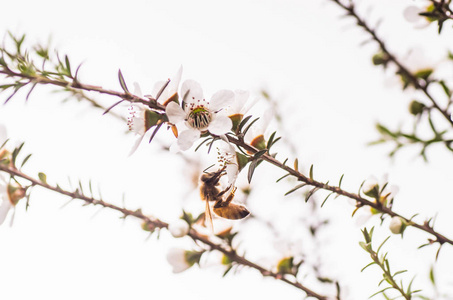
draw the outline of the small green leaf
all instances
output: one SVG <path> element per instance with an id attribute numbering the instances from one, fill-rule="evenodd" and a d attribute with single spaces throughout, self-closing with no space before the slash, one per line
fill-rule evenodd
<path id="1" fill-rule="evenodd" d="M 407 272 L 407 270 L 400 270 L 402 271 L 398 271 L 394 273 L 392 277 L 394 277 L 400 274 Z"/>
<path id="2" fill-rule="evenodd" d="M 431 282 L 434 286 L 436 285 L 434 272 L 434 268 L 435 267 L 431 266 L 429 274 L 429 278 Z"/>
<path id="3" fill-rule="evenodd" d="M 287 195 L 292 193 L 297 190 L 307 185 L 306 183 L 301 183 L 303 184 L 300 184 L 290 190 L 283 195 L 286 196 L 287 196 Z"/>
<path id="4" fill-rule="evenodd" d="M 313 179 L 313 164 L 312 164 L 309 171 L 309 176 L 312 181 Z"/>
<path id="5" fill-rule="evenodd" d="M 128 89 L 123 76 L 120 69 L 119 68 L 118 75 L 119 81 L 121 86 L 124 91 L 124 92 L 129 93 L 130 93 Z"/>
<path id="6" fill-rule="evenodd" d="M 255 153 L 253 159 L 254 160 L 256 160 L 262 156 L 267 152 L 267 149 L 262 149 L 264 150 L 261 150 Z"/>
<path id="7" fill-rule="evenodd" d="M 250 165 L 249 167 L 248 174 L 248 182 L 251 183 L 251 181 L 254 171 L 258 164 L 259 160 L 253 160 Z"/>
<path id="8" fill-rule="evenodd" d="M 66 69 L 68 73 L 68 76 L 71 77 L 72 77 L 72 73 L 71 70 L 69 59 L 67 55 L 65 55 L 65 59 Z"/>
<path id="9" fill-rule="evenodd" d="M 344 176 L 344 174 L 342 174 L 339 181 L 338 187 L 341 188 L 341 186 Z"/>
<path id="10" fill-rule="evenodd" d="M 208 141 L 213 139 L 211 138 L 213 137 L 209 136 L 203 140 L 195 149 L 194 151 L 197 152 L 195 151 L 199 150 L 200 147 Z"/>
<path id="11" fill-rule="evenodd" d="M 42 183 L 47 184 L 47 178 L 46 174 L 45 174 L 41 172 L 40 173 L 39 171 L 38 176 L 39 179 Z"/>
<path id="12" fill-rule="evenodd" d="M 159 124 L 158 124 L 154 130 L 149 140 L 149 142 L 150 144 L 157 133 L 164 123 L 163 122 Z"/>
<path id="13" fill-rule="evenodd" d="M 244 130 L 242 133 L 245 135 L 254 123 L 259 120 L 259 116 L 258 118 L 254 119 Z"/>
<path id="14" fill-rule="evenodd" d="M 108 112 L 116 106 L 125 101 L 126 100 L 122 99 L 118 101 L 106 109 L 103 113 L 103 115 L 107 114 Z"/>
<path id="15" fill-rule="evenodd" d="M 391 287 L 387 287 L 375 293 L 368 298 L 371 298 L 381 293 L 383 293 L 387 290 L 393 288 Z"/>
<path id="16" fill-rule="evenodd" d="M 359 244 L 365 251 L 370 252 L 371 250 L 371 245 L 370 243 L 366 243 L 362 241 L 360 241 Z"/>
<path id="17" fill-rule="evenodd" d="M 288 161 L 288 158 L 287 158 L 283 161 L 282 165 L 285 166 L 286 166 L 286 162 Z"/>
<path id="18" fill-rule="evenodd" d="M 30 158 L 32 154 L 30 154 L 25 157 L 25 158 L 22 162 L 20 168 L 22 168 L 29 159 Z"/>
<path id="19" fill-rule="evenodd" d="M 305 197 L 305 202 L 308 202 L 309 198 L 311 198 L 311 196 L 321 188 L 318 187 L 316 187 L 314 188 L 308 192 L 306 198 Z"/>
<path id="20" fill-rule="evenodd" d="M 381 248 L 387 241 L 390 237 L 389 235 L 380 245 L 377 250 L 376 253 L 380 253 L 379 252 Z"/>
<path id="21" fill-rule="evenodd" d="M 291 175 L 292 174 L 288 173 L 284 175 L 283 176 L 276 180 L 276 182 L 278 182 L 285 178 L 286 178 L 286 177 Z"/>
<path id="22" fill-rule="evenodd" d="M 321 205 L 322 208 L 328 199 L 334 192 L 332 192 L 328 194 L 324 200 Z"/>
<path id="23" fill-rule="evenodd" d="M 242 132 L 241 131 L 243 127 L 248 121 L 252 116 L 253 115 L 250 115 L 246 117 L 242 119 L 242 120 L 238 127 L 238 132 Z"/>
<path id="24" fill-rule="evenodd" d="M 375 264 L 375 262 L 372 262 L 370 263 L 361 269 L 361 273 L 362 272 L 370 266 Z M 366 248 L 363 249 L 367 250 Z M 363 246 L 361 247 L 363 248 Z"/>
<path id="25" fill-rule="evenodd" d="M 222 277 L 225 277 L 232 269 L 233 265 L 230 265 L 227 269 L 223 274 Z"/>

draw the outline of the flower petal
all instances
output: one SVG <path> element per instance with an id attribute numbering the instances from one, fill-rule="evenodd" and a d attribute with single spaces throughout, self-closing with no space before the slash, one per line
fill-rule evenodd
<path id="1" fill-rule="evenodd" d="M 178 88 L 181 80 L 183 68 L 182 66 L 182 64 L 176 73 L 171 79 L 171 80 L 167 89 L 166 89 L 170 95 L 168 96 L 171 96 L 178 91 Z"/>
<path id="2" fill-rule="evenodd" d="M 169 224 L 168 227 L 169 232 L 171 233 L 173 237 L 177 238 L 182 237 L 188 234 L 190 228 L 187 222 L 181 219 L 178 219 L 178 220 Z"/>
<path id="3" fill-rule="evenodd" d="M 220 90 L 214 94 L 209 102 L 209 110 L 213 112 L 216 112 L 222 109 L 225 109 L 234 102 L 235 97 L 234 93 L 230 90 Z"/>
<path id="4" fill-rule="evenodd" d="M 6 218 L 9 211 L 13 206 L 10 201 L 6 198 L 4 198 L 3 197 L 2 202 L 0 205 L 0 225 L 2 225 Z"/>
<path id="5" fill-rule="evenodd" d="M 133 155 L 138 148 L 142 141 L 144 137 L 144 133 L 143 135 L 140 135 L 136 140 L 128 155 L 129 156 Z"/>
<path id="6" fill-rule="evenodd" d="M 221 135 L 226 133 L 231 130 L 232 126 L 232 122 L 230 118 L 226 116 L 222 115 L 218 115 L 211 121 L 208 128 L 209 132 L 215 135 Z"/>
<path id="7" fill-rule="evenodd" d="M 200 135 L 200 131 L 193 129 L 190 129 L 183 131 L 179 134 L 177 143 L 181 151 L 184 151 L 189 149 L 198 138 L 199 140 Z"/>
<path id="8" fill-rule="evenodd" d="M 244 114 L 246 113 L 244 111 L 243 113 L 244 107 L 249 97 L 249 93 L 248 91 L 240 90 L 235 90 L 234 95 L 235 93 L 235 98 L 233 103 L 232 103 L 228 109 L 228 115 L 239 114 L 239 113 Z"/>
<path id="9" fill-rule="evenodd" d="M 200 84 L 197 82 L 193 80 L 188 80 L 184 81 L 181 87 L 181 96 L 182 96 L 185 103 L 188 104 L 197 102 L 199 100 L 203 100 L 203 92 Z"/>
<path id="10" fill-rule="evenodd" d="M 403 13 L 404 18 L 409 22 L 416 23 L 414 22 L 419 22 L 423 17 L 420 15 L 418 15 L 424 11 L 419 7 L 415 6 L 409 6 L 407 7 L 406 7 Z"/>
<path id="11" fill-rule="evenodd" d="M 166 84 L 167 81 L 159 81 L 154 84 L 154 85 L 151 92 L 152 97 L 157 97 L 158 92 L 160 91 L 162 87 Z M 168 86 L 167 87 L 164 91 L 161 96 L 165 93 L 165 90 L 167 90 Z M 162 98 L 160 96 L 159 100 L 164 98 Z"/>
<path id="12" fill-rule="evenodd" d="M 238 176 L 239 172 L 239 169 L 237 164 L 233 163 L 226 165 L 226 171 L 228 179 L 228 185 L 234 185 Z"/>
<path id="13" fill-rule="evenodd" d="M 3 144 L 7 139 L 7 133 L 6 126 L 2 124 L 0 124 L 0 146 L 4 145 Z"/>
<path id="14" fill-rule="evenodd" d="M 140 86 L 137 82 L 132 83 L 134 84 L 134 95 L 136 95 L 140 97 L 144 97 L 143 96 Z"/>
<path id="15" fill-rule="evenodd" d="M 182 108 L 175 102 L 170 102 L 166 107 L 166 113 L 169 120 L 171 124 L 176 124 L 185 120 L 186 116 L 186 114 Z"/>
<path id="16" fill-rule="evenodd" d="M 182 272 L 191 267 L 191 265 L 187 262 L 186 257 L 186 252 L 184 249 L 176 248 L 171 248 L 167 254 L 167 260 L 173 268 L 173 273 L 178 273 Z"/>

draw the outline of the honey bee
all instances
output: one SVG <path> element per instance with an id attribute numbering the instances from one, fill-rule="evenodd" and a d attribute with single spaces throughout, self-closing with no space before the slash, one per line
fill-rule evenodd
<path id="1" fill-rule="evenodd" d="M 200 179 L 201 183 L 200 190 L 200 195 L 202 200 L 206 201 L 206 206 L 205 215 L 207 223 L 212 229 L 212 215 L 209 203 L 210 201 L 214 201 L 213 210 L 216 215 L 223 218 L 234 220 L 242 219 L 248 216 L 250 213 L 247 208 L 243 205 L 232 202 L 237 187 L 233 187 L 229 195 L 224 200 L 224 195 L 232 188 L 229 186 L 223 190 L 220 189 L 220 178 L 227 173 L 225 171 L 226 166 L 215 172 L 207 173 L 202 174 Z"/>

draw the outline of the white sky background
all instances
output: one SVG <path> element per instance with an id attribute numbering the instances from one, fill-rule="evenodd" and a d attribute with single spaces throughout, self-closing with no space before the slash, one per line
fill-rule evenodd
<path id="1" fill-rule="evenodd" d="M 183 79 L 195 79 L 201 83 L 207 96 L 221 88 L 249 90 L 256 94 L 264 87 L 278 100 L 289 136 L 284 136 L 297 146 L 299 161 L 306 167 L 315 164 L 315 178 L 334 183 L 345 173 L 344 188 L 356 192 L 362 181 L 372 174 L 378 176 L 388 172 L 391 184 L 400 186 L 394 209 L 406 215 L 437 216 L 438 230 L 451 237 L 451 159 L 440 146 L 428 152 L 429 164 L 416 157 L 416 149 L 403 150 L 394 162 L 387 158 L 389 147 L 367 147 L 366 143 L 378 137 L 373 126 L 378 120 L 394 128 L 399 124 L 411 125 L 406 106 L 414 96 L 412 92 L 402 93 L 390 75 L 371 65 L 371 57 L 377 49 L 374 45 L 359 46 L 368 37 L 349 20 L 339 18 L 343 11 L 328 1 L 214 1 L 80 1 L 67 7 L 62 1 L 29 1 L 2 2 L 1 30 L 28 34 L 28 42 L 47 41 L 49 36 L 60 53 L 67 53 L 74 65 L 84 61 L 80 74 L 82 82 L 120 90 L 116 72 L 121 69 L 130 87 L 135 80 L 149 94 L 154 82 L 172 76 L 180 65 L 184 66 Z M 169 238 L 165 231 L 159 241 L 140 230 L 137 222 L 131 220 L 121 221 L 116 213 L 91 207 L 82 207 L 77 200 L 60 209 L 68 199 L 36 189 L 28 212 L 19 204 L 13 227 L 0 227 L 0 299 L 144 299 L 186 297 L 190 299 L 223 299 L 253 297 L 300 299 L 301 293 L 295 289 L 246 269 L 234 276 L 221 277 L 222 270 L 199 270 L 195 268 L 175 276 L 165 259 L 167 248 L 186 243 Z M 0 108 L 0 122 L 7 124 L 10 138 L 26 141 L 24 153 L 34 153 L 25 170 L 29 173 L 46 172 L 49 182 L 67 187 L 68 177 L 75 183 L 79 179 L 100 186 L 104 200 L 120 204 L 124 192 L 127 207 L 139 208 L 166 221 L 177 219 L 186 198 L 196 199 L 198 193 L 193 188 L 180 158 L 159 152 L 157 143 L 143 145 L 133 157 L 126 158 L 134 139 L 132 135 L 124 135 L 127 125 L 73 100 L 62 105 L 60 96 L 38 87 L 26 105 L 20 96 Z M 346 199 L 329 201 L 323 211 L 336 217 L 341 229 L 331 234 L 329 247 L 318 251 L 327 253 L 326 260 L 332 274 L 341 276 L 342 282 L 350 285 L 350 299 L 364 299 L 376 291 L 380 276 L 376 267 L 360 274 L 360 269 L 370 261 L 357 244 L 361 237 L 360 230 L 350 218 L 352 208 Z M 430 43 L 424 53 L 435 58 L 438 53 L 445 54 L 446 37 L 452 34 L 447 21 L 443 39 L 436 38 L 436 26 L 417 31 L 402 19 L 402 11 L 411 1 L 364 1 L 359 12 L 369 16 L 373 25 L 379 18 L 383 19 L 379 32 L 391 49 L 403 56 L 410 47 Z M 427 237 L 408 229 L 404 246 L 398 237 L 392 237 L 390 247 L 396 268 L 408 268 L 423 288 L 435 249 L 412 250 Z M 263 168 L 264 174 L 257 174 L 253 181 L 265 180 L 259 193 L 283 198 L 284 190 L 274 183 L 280 175 L 273 167 Z M 441 267 L 451 265 L 451 246 L 441 252 L 438 272 L 444 282 L 452 282 Z M 262 199 L 271 206 L 257 209 L 272 211 L 283 199 Z M 381 241 L 388 233 L 385 222 L 380 232 Z M 103 103 L 114 103 L 116 99 L 98 96 Z M 413 264 L 422 258 L 426 264 Z"/>

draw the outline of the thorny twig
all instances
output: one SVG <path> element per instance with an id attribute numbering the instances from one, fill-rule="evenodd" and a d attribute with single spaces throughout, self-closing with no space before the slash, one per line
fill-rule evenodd
<path id="1" fill-rule="evenodd" d="M 139 210 L 132 210 L 112 204 L 103 200 L 87 196 L 77 190 L 74 192 L 67 191 L 57 186 L 53 186 L 32 177 L 15 168 L 0 164 L 0 171 L 6 172 L 12 176 L 25 179 L 31 183 L 31 186 L 39 186 L 52 191 L 69 197 L 73 199 L 79 199 L 89 204 L 95 205 L 99 205 L 103 207 L 118 211 L 124 216 L 130 216 L 142 220 L 146 225 L 148 229 L 152 231 L 156 229 L 168 228 L 169 224 L 156 218 L 152 218 L 145 215 Z M 281 274 L 269 270 L 253 262 L 238 254 L 234 249 L 230 249 L 220 244 L 215 243 L 207 236 L 199 233 L 192 228 L 187 235 L 195 241 L 198 241 L 210 247 L 211 250 L 216 250 L 221 252 L 225 255 L 232 261 L 238 264 L 250 267 L 258 271 L 264 276 L 269 276 L 282 281 L 303 291 L 309 296 L 320 300 L 326 300 L 327 297 L 317 293 L 295 280 L 290 279 Z"/>

